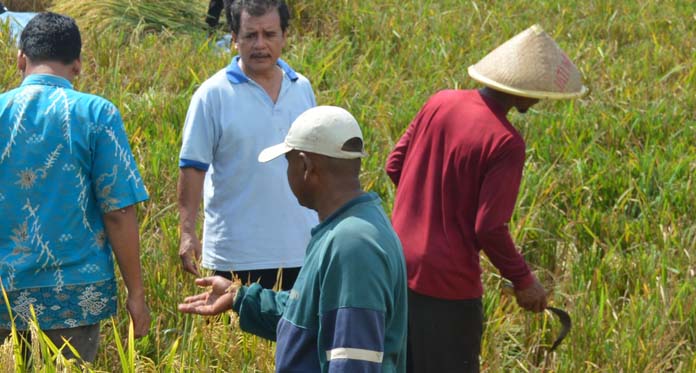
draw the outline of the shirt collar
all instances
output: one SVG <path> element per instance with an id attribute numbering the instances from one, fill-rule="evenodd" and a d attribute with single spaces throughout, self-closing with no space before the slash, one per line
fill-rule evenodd
<path id="1" fill-rule="evenodd" d="M 72 84 L 66 79 L 62 77 L 54 75 L 44 74 L 30 74 L 24 78 L 21 86 L 32 85 L 43 85 L 54 86 L 64 88 L 73 89 Z"/>
<path id="2" fill-rule="evenodd" d="M 372 192 L 365 192 L 359 196 L 354 198 L 346 203 L 328 216 L 326 219 L 316 226 L 311 229 L 311 235 L 314 236 L 320 231 L 327 226 L 331 224 L 331 222 L 351 208 L 356 205 L 367 202 L 374 201 L 380 202 L 380 199 L 376 193 Z"/>
<path id="3" fill-rule="evenodd" d="M 226 74 L 229 81 L 233 84 L 237 84 L 246 83 L 250 79 L 244 73 L 239 66 L 239 62 L 240 56 L 238 55 L 232 59 L 231 63 L 227 66 L 226 70 Z M 291 81 L 295 82 L 298 78 L 297 73 L 285 62 L 279 58 L 277 61 L 277 65 L 281 68 Z"/>

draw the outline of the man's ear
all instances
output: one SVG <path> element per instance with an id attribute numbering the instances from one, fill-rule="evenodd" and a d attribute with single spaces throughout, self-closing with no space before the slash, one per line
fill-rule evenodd
<path id="1" fill-rule="evenodd" d="M 17 68 L 24 74 L 26 70 L 27 64 L 27 58 L 25 54 L 24 54 L 22 50 L 19 50 L 17 56 Z"/>
<path id="2" fill-rule="evenodd" d="M 238 36 L 235 32 L 231 32 L 231 44 L 230 49 L 233 45 L 236 50 L 237 48 Z"/>
<path id="3" fill-rule="evenodd" d="M 78 58 L 72 63 L 71 69 L 74 76 L 78 76 L 81 72 L 81 60 L 82 59 Z"/>
<path id="4" fill-rule="evenodd" d="M 298 154 L 303 166 L 303 171 L 304 179 L 307 180 L 315 168 L 315 164 L 307 153 L 300 151 Z"/>

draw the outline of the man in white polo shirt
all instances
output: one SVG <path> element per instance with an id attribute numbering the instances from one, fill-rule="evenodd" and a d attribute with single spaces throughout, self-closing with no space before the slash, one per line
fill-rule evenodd
<path id="1" fill-rule="evenodd" d="M 290 289 L 303 262 L 304 250 L 309 240 L 309 230 L 319 222 L 314 212 L 299 205 L 285 180 L 286 161 L 262 166 L 255 160 L 261 150 L 284 139 L 293 120 L 303 112 L 317 104 L 309 81 L 279 58 L 285 42 L 290 10 L 282 0 L 225 0 L 225 7 L 234 45 L 239 53 L 226 68 L 222 69 L 201 85 L 192 98 L 186 118 L 180 155 L 178 193 L 181 235 L 179 253 L 185 271 L 199 276 L 198 260 L 202 254 L 202 267 L 213 270 L 218 274 L 230 279 L 232 271 L 245 282 L 260 282 L 264 288 L 274 287 L 279 267 L 283 269 L 280 284 L 283 289 Z M 204 221 L 202 245 L 195 230 L 201 195 L 204 201 Z"/>

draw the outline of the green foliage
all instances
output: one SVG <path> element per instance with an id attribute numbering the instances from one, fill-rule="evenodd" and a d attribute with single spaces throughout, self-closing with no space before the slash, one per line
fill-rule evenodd
<path id="1" fill-rule="evenodd" d="M 424 101 L 439 89 L 477 87 L 465 70 L 499 44 L 536 22 L 551 34 L 582 71 L 591 94 L 575 101 L 543 101 L 527 114 L 510 116 L 528 142 L 527 162 L 517 208 L 510 227 L 520 248 L 543 283 L 553 291 L 552 304 L 568 309 L 575 324 L 567 340 L 553 355 L 544 352 L 558 330 L 552 316 L 525 313 L 499 291 L 502 280 L 484 259 L 485 303 L 487 318 L 482 355 L 484 371 L 696 371 L 696 257 L 696 179 L 696 94 L 696 39 L 693 32 L 696 10 L 691 1 L 558 1 L 496 2 L 449 0 L 431 1 L 308 0 L 289 3 L 295 13 L 284 58 L 313 82 L 319 103 L 343 106 L 352 112 L 363 126 L 369 154 L 361 177 L 365 186 L 378 192 L 390 209 L 394 190 L 382 169 L 388 153 Z M 119 106 L 151 197 L 140 209 L 144 269 L 153 322 L 149 337 L 128 342 L 131 354 L 115 343 L 129 328 L 122 308 L 114 325 L 105 322 L 96 370 L 110 371 L 114 367 L 137 366 L 137 371 L 272 372 L 274 344 L 240 332 L 234 314 L 212 319 L 180 315 L 175 308 L 185 295 L 196 293 L 191 276 L 182 273 L 178 256 L 178 227 L 175 193 L 181 129 L 192 93 L 208 77 L 228 63 L 231 56 L 214 48 L 204 31 L 145 33 L 133 39 L 129 31 L 103 32 L 98 28 L 81 25 L 86 40 L 83 58 L 84 73 L 76 82 L 77 89 L 105 96 Z M 0 37 L 0 57 L 7 66 L 14 66 L 15 46 Z M 0 72 L 0 86 L 10 89 L 20 83 L 20 76 L 10 69 Z"/>

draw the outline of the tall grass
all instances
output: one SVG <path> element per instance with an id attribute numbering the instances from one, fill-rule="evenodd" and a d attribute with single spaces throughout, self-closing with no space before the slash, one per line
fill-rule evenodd
<path id="1" fill-rule="evenodd" d="M 545 285 L 552 290 L 551 304 L 568 309 L 575 323 L 572 332 L 556 353 L 545 353 L 558 329 L 551 316 L 525 313 L 499 291 L 502 280 L 492 266 L 484 262 L 486 327 L 482 354 L 484 371 L 690 372 L 696 370 L 696 257 L 696 194 L 694 188 L 696 169 L 696 39 L 693 29 L 696 11 L 691 1 L 557 1 L 499 2 L 446 0 L 432 1 L 306 0 L 291 3 L 295 16 L 284 58 L 313 81 L 319 103 L 341 105 L 354 113 L 363 127 L 370 156 L 364 163 L 363 184 L 381 195 L 388 210 L 392 206 L 393 188 L 382 169 L 387 154 L 425 100 L 440 88 L 476 88 L 465 69 L 497 45 L 534 23 L 540 23 L 559 43 L 584 73 L 591 95 L 575 101 L 544 101 L 525 115 L 512 114 L 511 119 L 524 135 L 528 148 L 526 168 L 511 229 L 521 250 Z M 115 325 L 104 324 L 101 347 L 94 369 L 109 372 L 113 367 L 138 366 L 137 371 L 272 372 L 274 344 L 240 332 L 234 314 L 210 319 L 177 314 L 176 305 L 186 294 L 196 293 L 191 277 L 180 270 L 175 192 L 181 129 L 191 94 L 201 82 L 228 63 L 231 56 L 212 47 L 205 30 L 176 36 L 172 33 L 144 33 L 124 44 L 126 32 L 99 33 L 83 28 L 86 40 L 83 59 L 84 73 L 76 82 L 76 88 L 109 97 L 122 111 L 132 145 L 152 199 L 140 207 L 145 280 L 153 316 L 152 333 L 142 340 L 115 342 L 128 335 L 124 309 Z M 14 45 L 0 39 L 0 57 L 8 67 L 14 65 Z M 18 85 L 20 76 L 4 70 L 0 76 L 4 89 Z M 0 362 L 12 359 L 0 352 Z"/>

